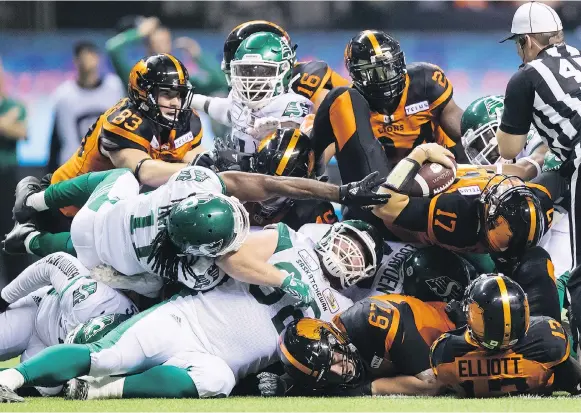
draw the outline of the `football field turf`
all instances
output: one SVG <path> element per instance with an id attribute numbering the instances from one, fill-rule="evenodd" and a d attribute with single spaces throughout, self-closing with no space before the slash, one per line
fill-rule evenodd
<path id="1" fill-rule="evenodd" d="M 465 400 L 449 398 L 390 397 L 376 398 L 352 398 L 348 399 L 332 398 L 276 398 L 234 397 L 225 399 L 205 400 L 162 400 L 146 399 L 124 400 L 82 401 L 68 401 L 58 398 L 28 398 L 26 403 L 0 405 L 0 411 L 89 412 L 148 412 L 152 411 L 165 412 L 179 411 L 226 412 L 244 411 L 251 412 L 358 412 L 372 411 L 377 412 L 440 412 L 447 411 L 470 412 L 581 412 L 581 399 L 563 396 L 547 398 L 519 397 L 496 399 Z"/>

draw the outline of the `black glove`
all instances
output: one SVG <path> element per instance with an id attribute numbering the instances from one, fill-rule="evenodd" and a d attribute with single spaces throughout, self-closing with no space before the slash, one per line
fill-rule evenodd
<path id="1" fill-rule="evenodd" d="M 456 300 L 452 300 L 445 306 L 445 311 L 449 319 L 454 323 L 457 328 L 467 325 L 467 319 L 462 307 L 462 303 Z"/>
<path id="2" fill-rule="evenodd" d="M 258 373 L 257 377 L 259 381 L 258 386 L 260 393 L 262 397 L 277 397 L 284 396 L 286 392 L 287 388 L 286 382 L 278 375 L 273 373 L 263 372 L 259 374 Z"/>
<path id="3" fill-rule="evenodd" d="M 198 166 L 203 167 L 214 170 L 215 168 L 215 160 L 213 154 L 206 152 L 205 152 L 195 156 L 193 160 L 190 162 L 189 166 Z"/>
<path id="4" fill-rule="evenodd" d="M 248 154 L 231 149 L 216 150 L 216 163 L 215 165 L 218 171 L 233 171 L 252 172 L 254 164 L 254 157 L 252 154 Z"/>
<path id="5" fill-rule="evenodd" d="M 376 171 L 366 176 L 363 180 L 342 185 L 339 190 L 339 203 L 344 205 L 361 206 L 383 204 L 387 202 L 391 195 L 389 193 L 381 194 L 376 193 L 379 186 L 381 184 L 385 181 L 385 178 L 379 176 L 379 172 Z"/>

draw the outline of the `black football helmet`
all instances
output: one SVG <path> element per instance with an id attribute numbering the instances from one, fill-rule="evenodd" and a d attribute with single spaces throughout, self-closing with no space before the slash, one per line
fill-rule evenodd
<path id="1" fill-rule="evenodd" d="M 282 332 L 279 338 L 278 353 L 286 371 L 299 384 L 312 390 L 333 387 L 355 387 L 361 384 L 365 375 L 365 369 L 358 351 L 348 338 L 331 324 L 317 319 L 304 318 L 294 321 Z M 331 370 L 332 366 L 338 362 L 341 366 L 341 373 L 337 374 Z"/>
<path id="2" fill-rule="evenodd" d="M 263 32 L 273 33 L 286 39 L 294 52 L 296 49 L 296 45 L 292 45 L 290 37 L 284 29 L 274 23 L 264 20 L 253 20 L 241 24 L 234 28 L 228 35 L 224 44 L 223 57 L 221 64 L 221 68 L 225 75 L 228 83 L 230 86 L 230 63 L 233 59 L 236 52 L 242 41 L 254 33 Z"/>
<path id="3" fill-rule="evenodd" d="M 129 98 L 138 108 L 143 115 L 163 128 L 172 129 L 177 129 L 188 125 L 192 112 L 190 107 L 193 94 L 193 88 L 189 81 L 189 74 L 183 63 L 173 56 L 168 54 L 158 54 L 139 61 L 132 69 L 129 76 L 128 91 Z M 174 119 L 169 119 L 162 115 L 158 101 L 159 92 L 164 89 L 178 92 L 181 99 L 181 107 L 175 111 Z"/>
<path id="4" fill-rule="evenodd" d="M 501 175 L 495 175 L 489 181 L 482 192 L 479 205 L 480 228 L 485 240 L 491 251 L 500 253 L 506 258 L 518 258 L 526 249 L 537 245 L 545 233 L 545 215 L 541 206 L 540 201 L 533 191 L 518 177 Z"/>
<path id="5" fill-rule="evenodd" d="M 256 172 L 268 175 L 277 176 L 283 176 L 307 178 L 314 178 L 314 173 L 315 161 L 314 154 L 309 137 L 303 133 L 299 129 L 285 128 L 279 128 L 273 134 L 262 140 L 258 147 L 256 158 Z"/>
<path id="6" fill-rule="evenodd" d="M 413 296 L 425 302 L 434 301 L 448 302 L 452 300 L 460 301 L 471 280 L 477 277 L 477 271 L 469 262 L 453 252 L 437 246 L 432 246 L 419 249 L 407 257 L 400 269 L 403 273 L 403 290 L 406 295 Z"/>
<path id="7" fill-rule="evenodd" d="M 306 178 L 314 178 L 314 171 L 315 163 L 314 154 L 309 137 L 297 129 L 286 128 L 288 129 L 277 129 L 274 133 L 262 140 L 255 155 L 254 172 L 274 176 L 282 176 Z M 257 223 L 268 222 L 281 215 L 293 205 L 293 200 L 283 197 L 277 197 L 266 201 L 245 204 L 253 221 Z"/>
<path id="8" fill-rule="evenodd" d="M 528 329 L 530 316 L 528 300 L 522 288 L 516 282 L 501 274 L 484 274 L 472 282 L 467 289 L 463 301 L 463 308 L 466 316 L 468 329 L 471 338 L 478 344 L 491 351 L 500 351 L 508 349 L 516 344 L 526 333 Z"/>
<path id="9" fill-rule="evenodd" d="M 405 87 L 406 79 L 406 68 L 405 57 L 397 40 L 383 31 L 371 30 L 364 30 L 350 40 L 346 47 L 344 57 L 346 67 L 353 81 L 353 85 L 367 100 L 372 110 L 388 115 L 392 114 L 398 104 Z"/>

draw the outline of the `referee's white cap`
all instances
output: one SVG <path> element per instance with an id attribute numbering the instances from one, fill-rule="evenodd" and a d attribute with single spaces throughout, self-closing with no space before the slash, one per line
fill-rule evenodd
<path id="1" fill-rule="evenodd" d="M 511 35 L 500 41 L 501 43 L 514 38 L 518 35 L 527 34 L 555 32 L 563 29 L 562 23 L 560 18 L 553 8 L 543 3 L 533 1 L 522 5 L 516 10 L 513 18 L 511 31 Z"/>

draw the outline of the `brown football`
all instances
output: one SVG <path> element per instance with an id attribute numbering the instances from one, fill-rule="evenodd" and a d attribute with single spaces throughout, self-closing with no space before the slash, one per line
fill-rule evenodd
<path id="1" fill-rule="evenodd" d="M 457 165 L 454 159 L 451 158 L 454 164 L 454 169 L 448 168 L 442 164 L 430 162 L 425 162 L 416 175 L 409 194 L 412 196 L 421 197 L 428 197 L 433 196 L 444 191 L 451 186 L 456 178 L 457 169 Z"/>

